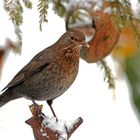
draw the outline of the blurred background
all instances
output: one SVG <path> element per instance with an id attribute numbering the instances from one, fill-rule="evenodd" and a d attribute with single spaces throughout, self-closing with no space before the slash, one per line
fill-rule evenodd
<path id="1" fill-rule="evenodd" d="M 85 120 L 77 131 L 73 135 L 71 139 L 75 140 L 80 139 L 86 139 L 101 140 L 105 139 L 112 140 L 124 139 L 129 140 L 140 140 L 140 133 L 139 118 L 140 114 L 140 90 L 139 86 L 140 80 L 140 62 L 139 39 L 140 41 L 139 22 L 139 1 L 120 0 L 74 0 L 41 0 L 37 1 L 21 0 L 4 0 L 0 2 L 0 32 L 0 73 L 1 77 L 0 82 L 0 89 L 2 90 L 20 69 L 30 61 L 33 56 L 43 49 L 51 45 L 69 28 L 76 27 L 85 33 L 88 42 L 90 46 L 88 50 L 84 48 L 81 51 L 81 57 L 78 77 L 74 83 L 66 93 L 54 101 L 53 107 L 58 115 L 58 119 L 69 120 L 73 120 L 80 116 Z M 28 125 L 24 123 L 31 115 L 29 108 L 32 102 L 25 99 L 19 99 L 9 103 L 0 109 L 0 138 L 5 140 L 12 139 L 16 140 L 21 139 L 21 140 L 26 139 L 34 140 L 32 129 Z M 39 104 L 43 104 L 43 111 L 47 116 L 52 116 L 50 109 L 45 102 L 38 102 Z"/>

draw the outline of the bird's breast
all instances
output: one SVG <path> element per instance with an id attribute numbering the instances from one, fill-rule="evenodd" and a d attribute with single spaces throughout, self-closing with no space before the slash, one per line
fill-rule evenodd
<path id="1" fill-rule="evenodd" d="M 71 86 L 75 79 L 78 73 L 79 65 L 79 58 L 78 58 L 74 60 L 72 60 L 72 59 L 68 61 L 67 59 L 62 59 L 54 63 L 56 64 L 54 68 L 53 66 L 52 75 L 52 77 L 48 80 L 46 81 L 46 85 L 47 85 L 49 89 L 49 93 L 54 93 L 52 94 L 51 94 L 51 98 L 55 98 L 61 95 L 62 94 Z"/>
<path id="2" fill-rule="evenodd" d="M 58 68 L 59 66 L 58 71 L 58 77 L 57 81 L 58 83 L 62 83 L 63 86 L 64 84 L 67 89 L 74 81 L 77 75 L 79 67 L 79 58 L 73 59 L 69 58 L 70 56 L 58 62 Z"/>

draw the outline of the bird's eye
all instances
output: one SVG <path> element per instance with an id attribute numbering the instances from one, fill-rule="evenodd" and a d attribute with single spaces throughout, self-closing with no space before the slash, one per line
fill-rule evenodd
<path id="1" fill-rule="evenodd" d="M 74 37 L 71 37 L 71 40 L 75 40 Z"/>
<path id="2" fill-rule="evenodd" d="M 71 40 L 77 41 L 79 40 L 74 37 L 71 37 Z"/>

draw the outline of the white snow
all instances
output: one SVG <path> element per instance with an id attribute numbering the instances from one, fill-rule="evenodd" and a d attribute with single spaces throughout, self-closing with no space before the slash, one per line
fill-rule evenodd
<path id="1" fill-rule="evenodd" d="M 93 9 L 95 11 L 100 11 L 102 7 L 103 3 L 103 0 L 96 0 L 95 5 Z"/>
<path id="2" fill-rule="evenodd" d="M 44 117 L 43 123 L 42 121 L 43 126 L 44 128 L 44 126 L 48 128 L 54 132 L 57 132 L 59 135 L 59 140 L 67 140 L 68 136 L 67 130 L 69 132 L 70 132 L 72 128 L 73 130 L 74 126 L 74 125 L 78 123 L 80 118 L 76 119 L 77 120 L 72 120 L 68 121 L 58 120 L 54 117 L 51 117 L 48 116 Z M 47 136 L 47 133 L 43 133 L 45 132 L 41 129 L 40 131 L 41 131 L 43 136 Z"/>
<path id="3" fill-rule="evenodd" d="M 80 118 L 77 118 L 79 119 L 66 121 L 64 123 L 66 124 L 64 125 L 68 127 L 66 128 L 70 131 L 72 128 L 73 130 L 74 124 L 77 124 L 79 122 Z"/>
<path id="4" fill-rule="evenodd" d="M 45 117 L 42 123 L 46 126 L 45 127 L 49 128 L 53 131 L 58 133 L 59 135 L 59 140 L 67 140 L 67 133 L 65 124 L 62 120 L 58 120 L 58 122 L 55 117 L 51 117 L 47 116 L 48 117 Z"/>
<path id="5" fill-rule="evenodd" d="M 104 13 L 110 14 L 111 12 L 112 14 L 112 8 L 110 7 L 108 7 L 104 9 Z"/>
<path id="6" fill-rule="evenodd" d="M 58 133 L 59 135 L 60 133 L 60 138 L 63 138 L 65 140 L 67 139 L 67 134 L 64 122 L 60 120 L 58 122 L 55 117 L 50 117 L 46 116 L 48 117 L 44 118 L 43 123 L 45 126 L 45 127 L 49 128 L 53 131 Z"/>
<path id="7" fill-rule="evenodd" d="M 114 7 L 115 8 L 110 7 L 106 7 L 103 12 L 107 14 L 115 13 L 117 9 Z"/>

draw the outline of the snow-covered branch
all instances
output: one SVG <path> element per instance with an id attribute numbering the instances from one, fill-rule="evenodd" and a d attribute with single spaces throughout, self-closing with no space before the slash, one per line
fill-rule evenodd
<path id="1" fill-rule="evenodd" d="M 28 124 L 32 127 L 35 138 L 35 140 L 68 140 L 70 137 L 78 127 L 82 124 L 83 120 L 81 117 L 73 121 L 68 121 L 58 120 L 54 117 L 45 116 L 42 112 L 42 108 L 43 106 L 33 104 L 33 105 L 30 106 L 31 111 L 33 116 L 25 122 Z"/>

